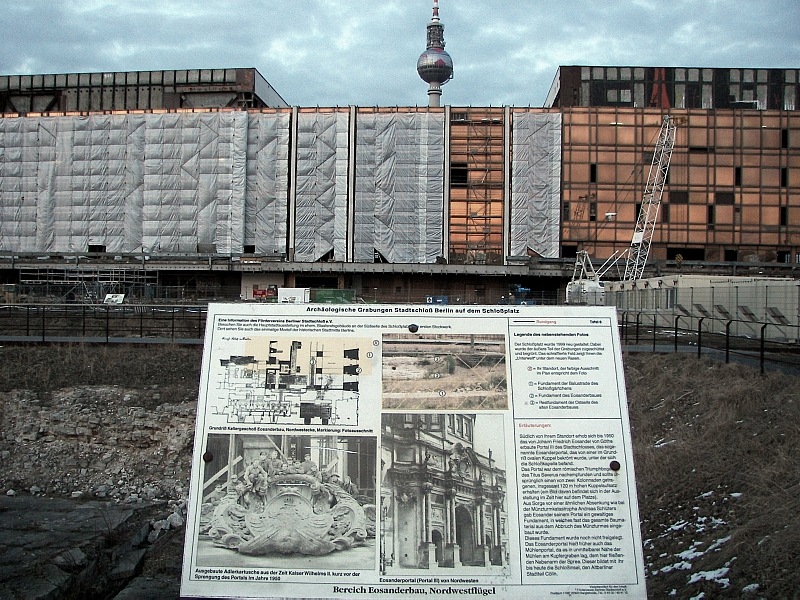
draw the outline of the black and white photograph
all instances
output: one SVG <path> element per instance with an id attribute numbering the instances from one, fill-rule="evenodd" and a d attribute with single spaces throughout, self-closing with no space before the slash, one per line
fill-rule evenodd
<path id="1" fill-rule="evenodd" d="M 372 437 L 307 436 L 244 434 L 209 434 L 203 458 L 205 464 L 196 551 L 196 566 L 222 567 L 307 569 L 311 568 L 373 570 L 376 566 L 375 510 L 376 440 Z"/>
<path id="2" fill-rule="evenodd" d="M 392 333 L 383 335 L 383 380 L 382 405 L 383 409 L 418 410 L 446 409 L 451 410 L 465 410 L 508 409 L 505 336 L 501 334 L 440 334 Z"/>
<path id="3" fill-rule="evenodd" d="M 412 412 L 382 414 L 381 448 L 380 563 L 382 574 L 393 574 L 416 571 L 449 576 L 455 574 L 502 577 L 509 574 L 509 540 L 506 478 L 502 415 L 466 413 L 433 413 Z"/>

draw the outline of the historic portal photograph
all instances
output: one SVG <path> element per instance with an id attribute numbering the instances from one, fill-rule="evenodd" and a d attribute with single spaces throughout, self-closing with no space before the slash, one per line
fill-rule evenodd
<path id="1" fill-rule="evenodd" d="M 481 576 L 505 576 L 509 574 L 509 558 L 503 416 L 495 414 L 413 412 L 382 415 L 379 539 L 381 573 L 397 573 L 415 569 L 451 575 L 455 572 L 467 572 Z"/>

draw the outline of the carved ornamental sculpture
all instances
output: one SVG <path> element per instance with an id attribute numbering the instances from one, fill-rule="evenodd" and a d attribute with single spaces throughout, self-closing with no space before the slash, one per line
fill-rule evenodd
<path id="1" fill-rule="evenodd" d="M 369 521 L 362 506 L 338 484 L 322 482 L 310 474 L 284 474 L 260 481 L 259 485 L 237 486 L 229 484 L 227 494 L 220 500 L 204 504 L 200 527 L 216 545 L 250 555 L 287 554 L 323 555 L 362 544 L 368 536 Z"/>

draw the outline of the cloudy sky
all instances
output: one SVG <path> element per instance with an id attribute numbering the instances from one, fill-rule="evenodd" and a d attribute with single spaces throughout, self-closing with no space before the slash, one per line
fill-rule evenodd
<path id="1" fill-rule="evenodd" d="M 431 16 L 432 0 L 85 0 L 6 0 L 0 13 L 0 73 L 5 74 L 238 67 L 256 67 L 289 104 L 303 106 L 427 104 L 426 86 L 415 73 L 416 60 L 425 47 L 425 27 Z M 800 68 L 800 0 L 439 0 L 446 43 L 455 65 L 455 77 L 443 89 L 443 104 L 541 106 L 559 65 L 590 65 Z"/>

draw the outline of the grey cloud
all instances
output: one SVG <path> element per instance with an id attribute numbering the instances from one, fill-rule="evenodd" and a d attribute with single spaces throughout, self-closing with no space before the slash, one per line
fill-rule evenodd
<path id="1" fill-rule="evenodd" d="M 257 67 L 289 103 L 303 105 L 410 105 L 426 103 L 425 84 L 416 76 L 415 61 L 425 45 L 425 27 L 431 15 L 431 0 L 312 0 L 288 3 L 271 0 L 210 0 L 149 2 L 142 0 L 89 0 L 54 2 L 47 0 L 16 0 L 3 14 L 5 35 L 0 40 L 0 72 L 59 72 L 187 68 Z M 763 0 L 755 3 L 730 0 L 687 0 L 668 2 L 641 0 L 523 0 L 512 2 L 496 0 L 439 0 L 447 47 L 455 62 L 455 77 L 444 89 L 443 102 L 456 105 L 542 104 L 559 64 L 617 64 L 622 65 L 796 67 L 800 64 L 800 43 L 794 30 L 800 21 L 800 4 L 793 0 Z"/>

